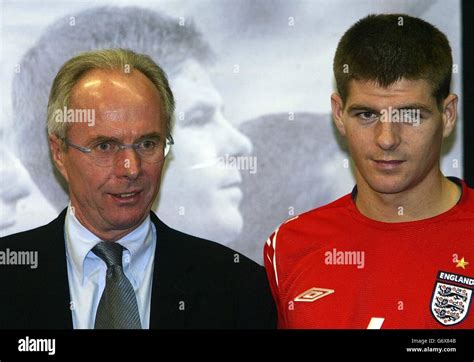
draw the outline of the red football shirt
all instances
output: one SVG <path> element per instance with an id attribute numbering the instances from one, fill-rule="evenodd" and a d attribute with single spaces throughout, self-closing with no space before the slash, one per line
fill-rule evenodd
<path id="1" fill-rule="evenodd" d="M 455 179 L 463 188 L 462 196 L 455 207 L 440 215 L 419 221 L 395 223 L 378 222 L 363 216 L 357 209 L 351 194 L 345 196 L 332 203 L 297 216 L 283 223 L 268 239 L 264 249 L 264 263 L 278 310 L 279 328 L 418 328 L 422 329 L 443 328 L 474 328 L 474 312 L 470 311 L 473 298 L 474 280 L 474 190 L 467 187 L 463 181 Z"/>

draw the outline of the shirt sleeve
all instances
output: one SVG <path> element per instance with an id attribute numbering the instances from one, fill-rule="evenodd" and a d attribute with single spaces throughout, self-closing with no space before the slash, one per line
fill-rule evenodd
<path id="1" fill-rule="evenodd" d="M 281 296 L 279 285 L 277 262 L 276 253 L 276 246 L 278 230 L 269 237 L 265 244 L 264 249 L 264 264 L 271 291 L 277 307 L 278 315 L 278 328 L 285 328 L 286 322 L 285 324 L 284 311 L 286 308 L 282 305 Z"/>

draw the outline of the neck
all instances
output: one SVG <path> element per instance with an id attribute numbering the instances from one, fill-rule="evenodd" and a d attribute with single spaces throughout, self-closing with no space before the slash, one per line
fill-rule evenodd
<path id="1" fill-rule="evenodd" d="M 459 187 L 444 176 L 438 168 L 432 174 L 425 177 L 422 181 L 406 190 L 397 193 L 389 194 L 380 193 L 371 188 L 363 179 L 360 174 L 356 175 L 358 192 L 356 201 L 356 205 L 359 211 L 365 216 L 377 221 L 392 223 L 414 221 L 420 220 L 436 216 L 447 211 L 456 205 L 460 197 L 462 191 Z"/>

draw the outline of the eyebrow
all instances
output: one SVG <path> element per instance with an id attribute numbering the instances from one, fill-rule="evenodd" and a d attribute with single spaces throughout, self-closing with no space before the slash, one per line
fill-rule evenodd
<path id="1" fill-rule="evenodd" d="M 392 106 L 392 109 L 402 110 L 405 109 L 421 109 L 419 110 L 430 114 L 432 113 L 432 109 L 428 106 L 424 104 L 420 103 L 411 103 L 409 104 L 397 106 Z M 382 110 L 378 110 L 369 106 L 364 105 L 360 104 L 354 104 L 350 106 L 349 106 L 347 110 L 348 113 L 351 113 L 355 111 L 364 111 L 371 112 L 375 114 L 381 113 L 379 112 Z"/>
<path id="2" fill-rule="evenodd" d="M 97 135 L 90 138 L 86 141 L 86 144 L 98 143 L 102 142 L 113 141 L 118 143 L 122 143 L 122 141 L 116 137 L 110 136 L 101 135 Z M 163 138 L 163 136 L 158 132 L 152 132 L 147 134 L 139 136 L 133 143 L 136 143 L 144 139 L 153 138 Z"/>

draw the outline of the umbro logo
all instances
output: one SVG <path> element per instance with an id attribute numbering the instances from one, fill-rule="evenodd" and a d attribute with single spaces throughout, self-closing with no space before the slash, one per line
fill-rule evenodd
<path id="1" fill-rule="evenodd" d="M 330 289 L 312 287 L 304 292 L 298 295 L 294 300 L 296 302 L 314 302 L 314 301 L 324 297 L 333 293 L 334 293 L 334 290 Z"/>

